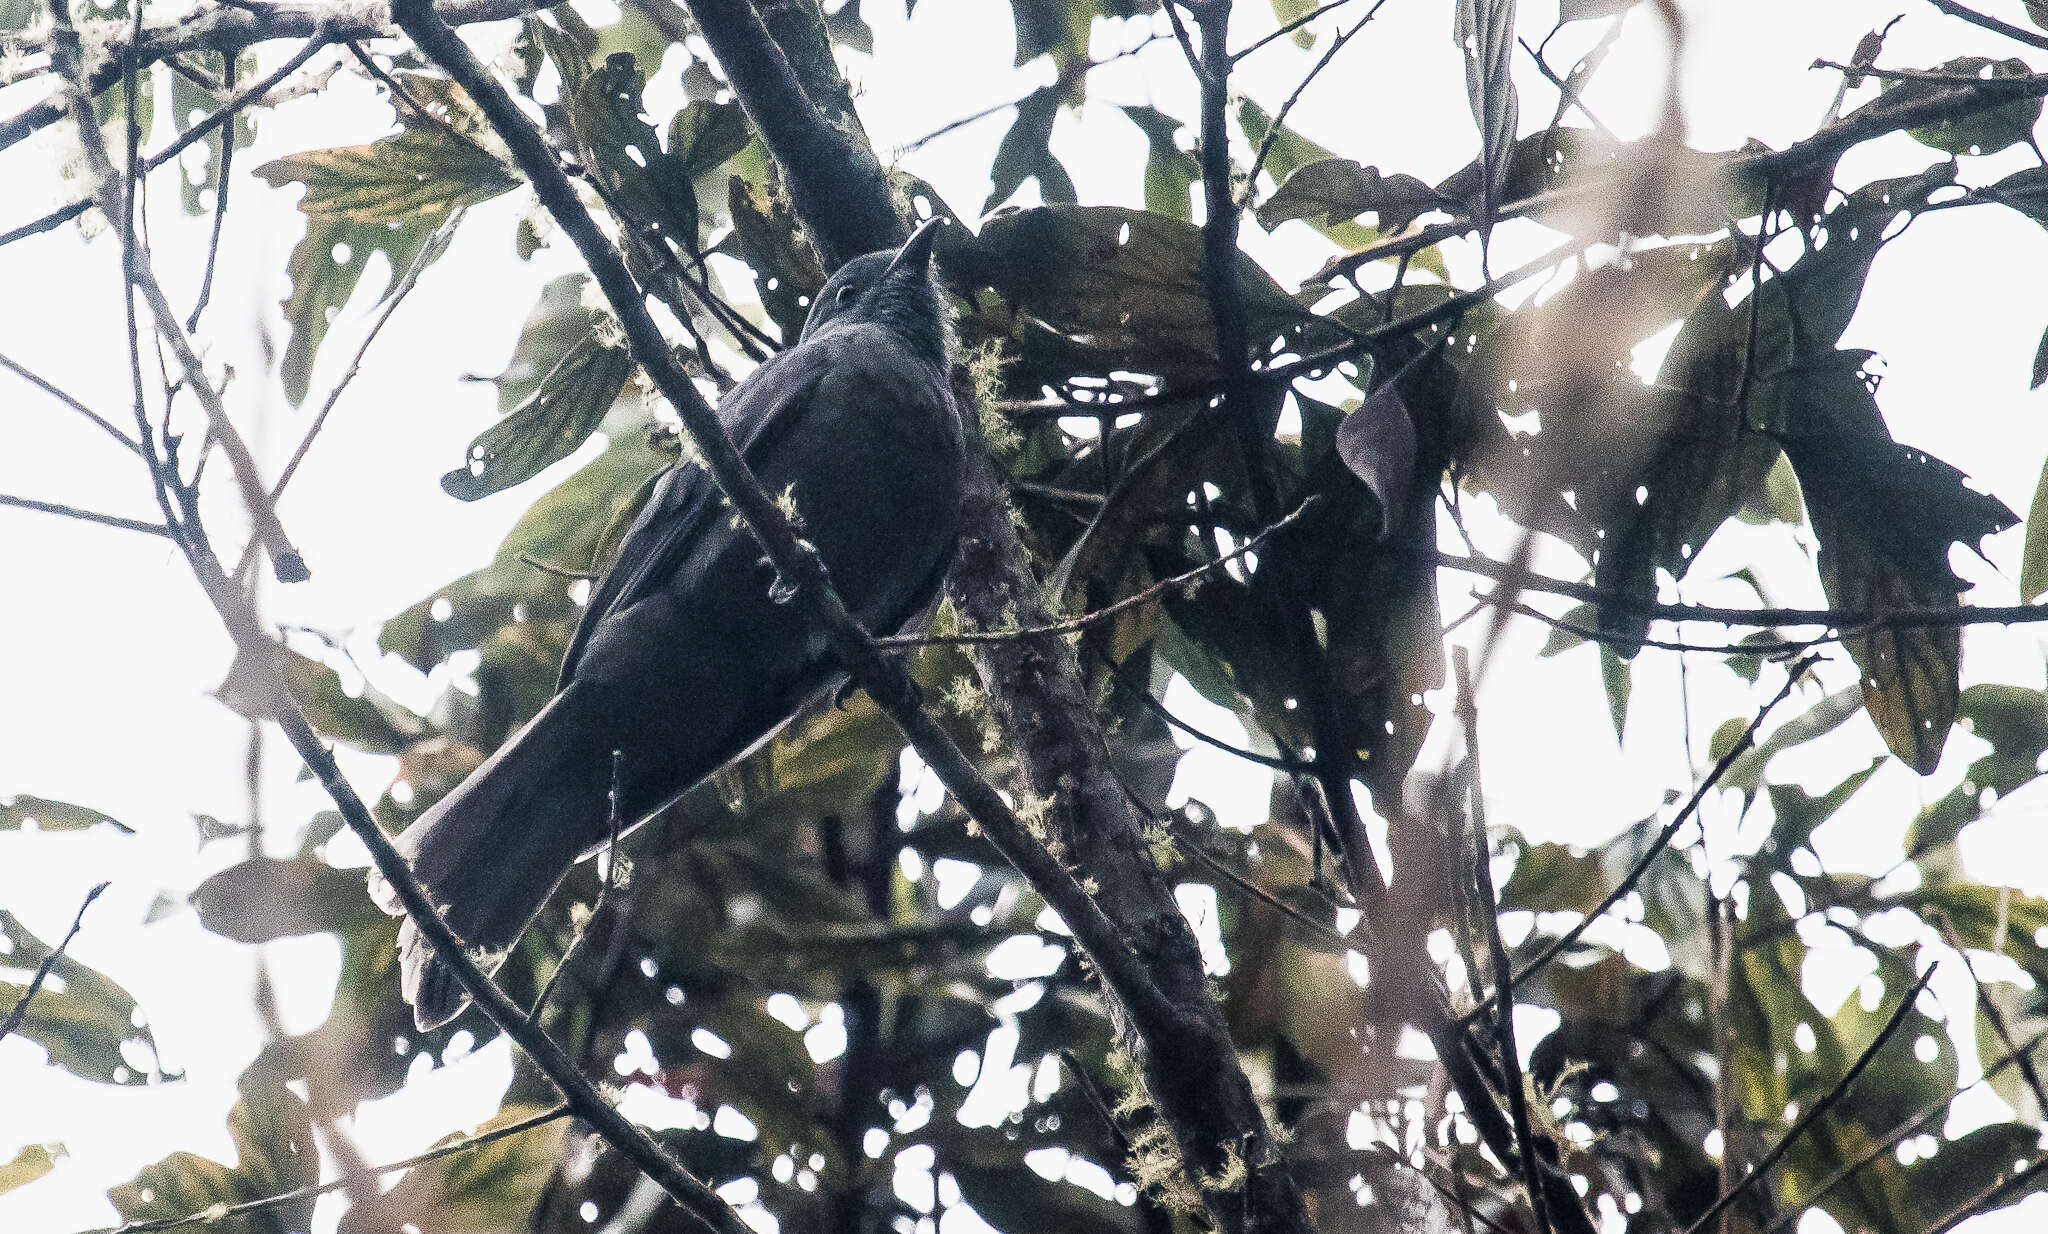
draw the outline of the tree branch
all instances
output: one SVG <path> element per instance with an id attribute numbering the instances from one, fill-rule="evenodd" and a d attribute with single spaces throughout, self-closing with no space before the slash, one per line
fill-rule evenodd
<path id="1" fill-rule="evenodd" d="M 1499 929 L 1497 901 L 1491 873 L 1491 847 L 1485 816 L 1479 758 L 1477 708 L 1468 650 L 1462 646 L 1454 648 L 1458 718 L 1465 737 L 1469 774 L 1466 788 L 1472 841 L 1471 863 L 1473 886 L 1479 897 L 1478 914 L 1485 925 L 1494 990 L 1495 1017 L 1494 1032 L 1524 1188 L 1539 1234 L 1551 1234 L 1552 1228 L 1535 1140 L 1531 1127 L 1513 1017 L 1512 967 Z"/>
<path id="2" fill-rule="evenodd" d="M 1302 519 L 1320 500 L 1314 494 L 1280 520 L 1258 532 L 1229 553 L 1155 583 L 1130 596 L 1080 616 L 1033 627 L 988 630 L 936 635 L 900 635 L 875 638 L 875 644 L 884 647 L 905 647 L 991 643 L 1038 636 L 1075 634 L 1100 625 L 1123 613 L 1156 600 L 1168 592 L 1188 585 L 1232 562 L 1257 551 L 1268 538 Z"/>
<path id="3" fill-rule="evenodd" d="M 333 37 L 356 40 L 392 37 L 396 30 L 382 19 L 381 5 L 312 0 L 278 0 L 255 7 L 210 3 L 175 21 L 145 28 L 138 42 L 121 37 L 106 44 L 106 58 L 87 67 L 85 86 L 92 95 L 109 88 L 121 77 L 124 54 L 134 45 L 138 70 L 178 53 L 200 51 L 235 53 L 255 44 L 278 39 L 308 39 L 324 31 Z M 437 9 L 452 26 L 509 19 L 551 8 L 563 0 L 443 0 Z M 61 92 L 0 123 L 0 151 L 61 119 L 66 107 Z M 55 36 L 24 41 L 24 52 L 54 51 Z"/>
<path id="4" fill-rule="evenodd" d="M 961 802 L 1067 923 L 1109 990 L 1111 1016 L 1143 1067 L 1146 1085 L 1194 1180 L 1225 1176 L 1235 1161 L 1245 1165 L 1243 1190 L 1237 1195 L 1208 1192 L 1213 1215 L 1225 1230 L 1306 1230 L 1306 1210 L 1235 1055 L 1226 1025 L 1208 990 L 1197 944 L 1142 836 L 1142 821 L 1123 796 L 1072 647 L 1055 635 L 974 644 L 973 658 L 997 719 L 1010 735 L 1024 790 L 1041 813 L 1038 832 L 1103 890 L 1094 896 L 1081 892 L 1068 866 L 1045 855 L 1032 833 L 1006 839 L 971 798 Z M 699 0 L 694 9 L 707 41 L 782 168 L 799 219 L 827 253 L 845 256 L 893 245 L 904 233 L 879 164 L 859 136 L 832 126 L 816 107 L 845 90 L 829 60 L 777 47 L 744 0 Z M 947 587 L 968 627 L 1000 630 L 1051 625 L 1041 590 L 1010 520 L 1009 502 L 978 437 L 976 408 L 964 416 L 971 436 L 959 551 Z M 816 8 L 803 0 L 780 0 L 778 29 L 814 28 Z M 795 157 L 805 149 L 824 150 L 822 160 Z"/>
<path id="5" fill-rule="evenodd" d="M 106 514 L 62 504 L 5 494 L 0 494 L 0 506 L 16 508 L 64 517 L 104 526 L 158 536 L 173 537 L 174 531 L 164 524 Z"/>
<path id="6" fill-rule="evenodd" d="M 230 120 L 243 108 L 259 101 L 327 45 L 328 37 L 316 32 L 298 52 L 256 84 L 236 94 L 213 113 L 181 134 L 162 150 L 142 161 L 140 170 L 145 173 L 155 170 Z M 0 247 L 31 235 L 47 232 L 79 216 L 95 203 L 86 196 L 0 234 Z"/>
<path id="7" fill-rule="evenodd" d="M 89 891 L 75 914 L 69 929 L 57 945 L 39 963 L 30 981 L 4 1021 L 0 1021 L 0 1041 L 15 1032 L 24 1020 L 31 1004 L 52 971 L 63 958 L 66 950 L 80 930 L 85 912 L 111 883 L 101 882 Z"/>
<path id="8" fill-rule="evenodd" d="M 2038 49 L 2048 50 L 2048 36 L 2016 26 L 1999 19 L 1972 9 L 1954 0 L 1928 0 L 1932 5 L 1944 13 Z"/>
<path id="9" fill-rule="evenodd" d="M 1792 666 L 1780 691 L 1762 707 L 1731 748 L 1717 762 L 1674 818 L 1666 824 L 1612 891 L 1576 925 L 1544 948 L 1538 956 L 1504 982 L 1503 986 L 1458 1019 L 1460 1024 L 1469 1024 L 1484 1015 L 1502 991 L 1509 992 L 1530 979 L 1580 939 L 1592 925 L 1629 894 L 1686 823 L 1690 821 L 1709 792 L 1752 745 L 1764 721 L 1789 695 L 1815 661 L 1811 657 Z"/>
<path id="10" fill-rule="evenodd" d="M 1842 1076 L 1764 1155 L 1747 1175 L 1731 1189 L 1725 1192 L 1687 1228 L 1684 1234 L 1698 1234 L 1712 1225 L 1715 1219 L 1751 1187 L 1761 1181 L 1805 1131 L 1826 1114 L 1849 1090 L 1874 1057 L 1897 1031 L 1939 966 L 1932 964 L 1905 995 L 1874 1039 Z"/>
<path id="11" fill-rule="evenodd" d="M 4 354 L 0 354 L 0 368 L 4 368 L 61 402 L 86 419 L 130 452 L 140 454 L 137 442 L 110 421 L 62 389 L 16 362 Z"/>

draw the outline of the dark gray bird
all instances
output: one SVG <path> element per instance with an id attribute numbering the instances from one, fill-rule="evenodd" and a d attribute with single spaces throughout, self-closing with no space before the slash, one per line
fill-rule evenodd
<path id="1" fill-rule="evenodd" d="M 613 750 L 622 752 L 622 819 L 643 822 L 714 771 L 758 745 L 838 675 L 796 606 L 772 599 L 773 572 L 701 467 L 684 462 L 664 474 L 591 597 L 566 652 L 555 697 L 468 778 L 409 827 L 396 843 L 456 934 L 493 968 L 571 867 L 606 842 Z M 820 290 L 797 345 L 771 358 L 724 397 L 721 423 L 771 494 L 792 494 L 802 526 L 850 609 L 873 632 L 895 632 L 927 613 L 951 558 L 961 493 L 963 430 L 948 384 L 947 332 L 928 266 L 938 220 L 923 225 L 898 251 L 870 253 L 845 264 Z M 400 934 L 403 992 L 422 1031 L 443 1024 L 464 1009 L 469 997 L 408 920 Z M 386 912 L 401 912 L 387 887 L 372 886 Z"/>

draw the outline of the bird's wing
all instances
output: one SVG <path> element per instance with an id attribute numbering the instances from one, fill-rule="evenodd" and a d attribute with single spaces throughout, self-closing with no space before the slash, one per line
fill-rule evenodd
<path id="1" fill-rule="evenodd" d="M 664 474 L 624 538 L 616 557 L 592 594 L 566 649 L 556 689 L 566 687 L 589 640 L 603 619 L 632 605 L 661 587 L 720 507 L 718 487 L 702 465 L 677 464 Z M 827 371 L 826 357 L 819 351 L 799 347 L 777 354 L 724 397 L 720 417 L 737 450 L 757 469 L 760 455 L 798 417 Z"/>

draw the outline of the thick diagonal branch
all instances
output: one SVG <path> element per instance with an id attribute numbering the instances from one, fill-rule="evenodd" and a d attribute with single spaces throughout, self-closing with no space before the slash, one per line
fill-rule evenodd
<path id="1" fill-rule="evenodd" d="M 1242 1160 L 1245 1180 L 1235 1194 L 1207 1193 L 1213 1215 L 1226 1230 L 1306 1230 L 1306 1210 L 1241 1068 L 1220 1011 L 1208 992 L 1198 946 L 1146 844 L 1140 819 L 1119 786 L 1072 647 L 1058 636 L 1043 635 L 975 645 L 972 659 L 1010 743 L 1026 790 L 1043 811 L 1038 830 L 1070 865 L 1087 873 L 1100 891 L 1083 899 L 1111 928 L 1102 934 L 1055 903 L 1109 989 L 1112 1013 L 1143 1067 L 1148 1090 L 1175 1138 L 1192 1179 L 1220 1179 Z M 799 219 L 826 254 L 839 258 L 895 244 L 904 234 L 885 176 L 865 138 L 822 115 L 816 101 L 837 98 L 844 88 L 824 59 L 795 46 L 787 54 L 746 0 L 698 0 L 691 8 L 736 93 L 777 155 Z M 970 455 L 961 547 L 949 581 L 949 593 L 969 629 L 1012 630 L 1053 624 L 1012 522 L 1006 494 L 978 439 Z M 777 31 L 810 29 L 816 9 L 805 0 L 774 0 Z M 1018 867 L 1043 894 L 1043 874 Z"/>

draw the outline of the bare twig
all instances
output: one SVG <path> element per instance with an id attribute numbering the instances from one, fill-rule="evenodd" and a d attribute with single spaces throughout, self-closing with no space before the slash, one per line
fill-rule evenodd
<path id="1" fill-rule="evenodd" d="M 1944 13 L 2038 49 L 2048 50 L 2048 36 L 2016 26 L 1968 7 L 1957 0 L 1928 0 L 1932 5 Z"/>
<path id="2" fill-rule="evenodd" d="M 1231 55 L 1233 63 L 1248 56 L 1273 42 L 1290 34 L 1352 0 L 1330 0 L 1325 3 L 1282 25 Z"/>
<path id="3" fill-rule="evenodd" d="M 613 750 L 611 758 L 611 785 L 608 797 L 608 816 L 609 838 L 606 850 L 606 872 L 597 897 L 583 926 L 577 930 L 535 1001 L 527 1017 L 530 1023 L 539 1023 L 561 978 L 568 970 L 590 930 L 598 923 L 619 880 L 622 785 L 624 759 L 623 750 Z"/>
<path id="4" fill-rule="evenodd" d="M 939 635 L 900 635 L 874 638 L 875 645 L 885 647 L 909 647 L 997 642 L 1048 635 L 1074 634 L 1105 623 L 1123 613 L 1156 600 L 1172 590 L 1191 584 L 1225 565 L 1257 551 L 1269 537 L 1298 522 L 1320 499 L 1313 495 L 1279 521 L 1255 534 L 1229 553 L 1155 583 L 1130 596 L 1080 616 L 1053 623 L 1017 629 L 978 631 Z"/>
<path id="5" fill-rule="evenodd" d="M 1465 736 L 1468 763 L 1467 790 L 1472 841 L 1471 870 L 1477 897 L 1475 909 L 1485 927 L 1494 987 L 1493 999 L 1496 1009 L 1494 1032 L 1524 1186 L 1539 1234 L 1550 1234 L 1552 1229 L 1536 1146 L 1527 1109 L 1527 1096 L 1516 1040 L 1511 982 L 1512 966 L 1500 933 L 1496 898 L 1491 871 L 1491 844 L 1485 820 L 1478 740 L 1478 720 L 1469 652 L 1461 645 L 1453 650 L 1458 701 L 1457 714 Z"/>
<path id="6" fill-rule="evenodd" d="M 1968 947 L 1947 915 L 1936 910 L 1934 915 L 1944 940 L 1961 958 L 1972 981 L 1978 1005 L 2000 1043 L 2019 1068 L 2024 1081 L 2036 1101 L 2037 1117 L 2048 1117 L 2048 1088 L 2030 1056 L 2015 1045 L 2008 1020 L 1988 991 L 1968 953 Z"/>
<path id="7" fill-rule="evenodd" d="M 1992 1206 L 1999 1198 L 2013 1189 L 2048 1171 L 2048 1154 L 2037 1158 L 2024 1169 L 2010 1177 L 1995 1181 L 1955 1208 L 1932 1227 L 1928 1234 L 1947 1234 L 1965 1221 Z"/>
<path id="8" fill-rule="evenodd" d="M 1792 1205 L 1764 1234 L 1785 1234 L 1800 1221 L 1805 1211 L 1813 1207 L 1856 1174 L 1877 1160 L 1888 1155 L 1904 1140 L 1938 1118 L 1948 1115 L 1957 1096 L 1986 1082 L 2023 1059 L 2031 1061 L 2030 1054 L 2048 1040 L 2048 1029 L 2043 1029 L 2022 1046 L 2011 1050 L 1985 1070 L 1978 1080 L 1957 1093 L 1945 1093 L 1905 1120 L 1854 1160 L 1846 1163 L 1811 1192 Z"/>
<path id="9" fill-rule="evenodd" d="M 233 123 L 225 123 L 221 128 L 215 183 L 215 198 L 212 224 L 201 284 L 194 306 L 185 323 L 187 332 L 197 331 L 202 314 L 210 301 L 219 250 L 228 206 L 232 163 L 236 143 Z M 223 89 L 233 92 L 237 70 L 237 53 L 231 50 L 223 52 Z M 142 5 L 137 5 L 137 23 L 141 18 Z"/>
<path id="10" fill-rule="evenodd" d="M 381 311 L 358 346 L 347 367 L 327 395 L 270 491 L 270 498 L 273 503 L 280 499 L 338 401 L 356 376 L 369 349 L 399 307 L 415 287 L 422 272 L 445 248 L 465 213 L 459 208 L 453 211 L 421 249 L 397 283 L 386 295 Z"/>
<path id="11" fill-rule="evenodd" d="M 1508 992 L 1525 982 L 1577 942 L 1601 917 L 1628 895 L 1686 823 L 1690 821 L 1705 798 L 1743 752 L 1749 749 L 1766 718 L 1787 698 L 1815 661 L 1810 657 L 1788 668 L 1787 680 L 1776 695 L 1765 704 L 1728 751 L 1724 753 L 1676 815 L 1660 831 L 1617 885 L 1580 922 L 1546 947 L 1539 955 L 1504 983 Z M 1500 991 L 1496 991 L 1460 1018 L 1467 1025 L 1486 1013 Z"/>
<path id="12" fill-rule="evenodd" d="M 261 81 L 235 95 L 218 109 L 141 163 L 142 172 L 154 171 L 230 120 L 242 109 L 261 100 L 327 45 L 326 36 L 317 33 L 302 48 Z M 0 234 L 0 247 L 30 235 L 46 232 L 82 214 L 95 203 L 88 196 Z"/>
<path id="13" fill-rule="evenodd" d="M 1942 72 L 1937 70 L 1883 69 L 1871 65 L 1845 64 L 1823 58 L 1815 58 L 1809 67 L 1817 69 L 1829 69 L 1856 76 L 1892 81 L 1914 82 L 2027 92 L 2033 87 L 2031 75 L 2005 76 L 1982 76 Z"/>
<path id="14" fill-rule="evenodd" d="M 1797 1120 L 1740 1182 L 1725 1192 L 1687 1228 L 1684 1234 L 1700 1234 L 1751 1187 L 1760 1182 L 1798 1139 L 1846 1094 L 1877 1053 L 1895 1034 L 1939 967 L 1932 965 L 1904 995 L 1899 1004 L 1871 1042 L 1834 1085 Z"/>
<path id="15" fill-rule="evenodd" d="M 101 882 L 89 891 L 78 909 L 68 930 L 60 941 L 38 964 L 30 981 L 4 1021 L 0 1021 L 0 1041 L 17 1030 L 25 1018 L 32 1001 L 40 991 L 51 972 L 63 958 L 66 950 L 80 930 L 85 912 L 111 883 Z"/>
<path id="16" fill-rule="evenodd" d="M 1351 26 L 1340 32 L 1318 60 L 1303 77 L 1271 118 L 1252 163 L 1237 203 L 1240 210 L 1245 208 L 1256 191 L 1257 180 L 1282 132 L 1284 122 L 1313 82 L 1331 63 L 1344 46 L 1372 21 L 1388 0 L 1377 0 L 1364 16 Z"/>
<path id="17" fill-rule="evenodd" d="M 140 453 L 136 441 L 111 422 L 60 388 L 16 362 L 4 354 L 0 354 L 0 368 L 6 369 L 72 409 L 132 453 Z"/>
<path id="18" fill-rule="evenodd" d="M 1069 66 L 1059 74 L 1053 86 L 1063 93 L 1086 78 L 1093 70 L 1138 55 L 1151 45 L 1167 36 L 1155 31 L 1131 47 L 1120 50 L 1099 60 L 1081 61 Z M 906 143 L 899 148 L 899 153 L 905 154 L 915 152 L 931 142 L 964 128 L 1017 107 L 1026 100 L 1016 99 L 1012 101 L 994 104 L 948 122 Z M 1335 0 L 1339 5 L 1351 0 Z"/>
<path id="19" fill-rule="evenodd" d="M 118 529 L 165 537 L 175 536 L 173 531 L 168 525 L 106 514 L 67 505 L 0 493 L 0 506 L 16 508 L 69 518 Z"/>

